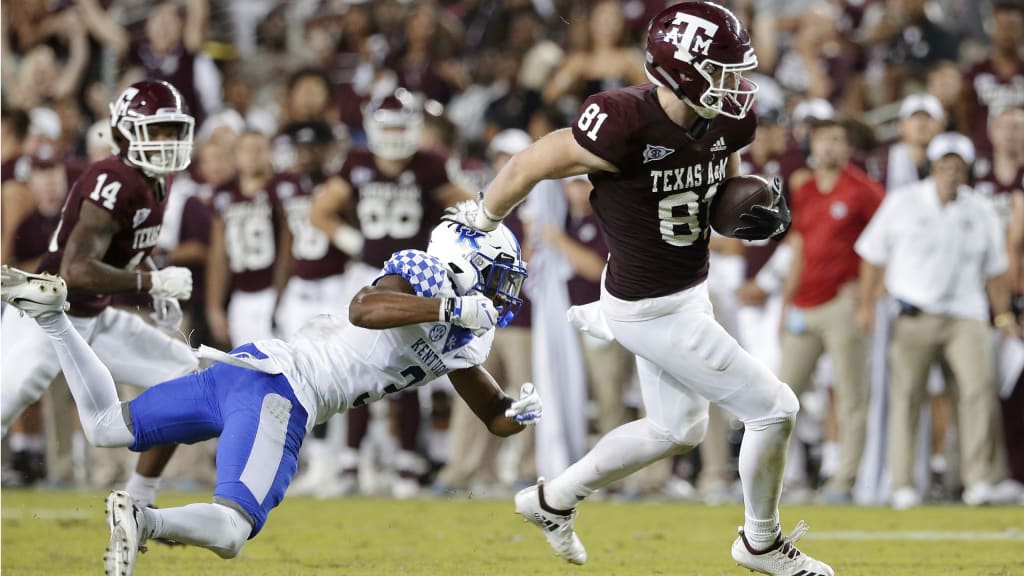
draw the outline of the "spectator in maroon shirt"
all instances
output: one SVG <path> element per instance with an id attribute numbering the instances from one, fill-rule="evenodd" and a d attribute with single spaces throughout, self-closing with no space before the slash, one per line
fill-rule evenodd
<path id="1" fill-rule="evenodd" d="M 976 147 L 979 157 L 983 157 L 991 148 L 988 133 L 988 123 L 990 114 L 1008 106 L 1024 106 L 1024 61 L 1021 57 L 1021 46 L 1024 41 L 1024 6 L 1021 2 L 999 1 L 994 8 L 989 28 L 991 32 L 992 52 L 989 58 L 973 66 L 965 76 L 965 88 L 963 96 L 966 103 L 964 124 Z"/>
<path id="2" fill-rule="evenodd" d="M 214 112 L 221 106 L 221 78 L 211 59 L 200 52 L 207 33 L 209 14 L 209 0 L 189 0 L 183 18 L 177 5 L 172 2 L 160 2 L 150 13 L 146 21 L 144 42 L 133 42 L 126 28 L 112 19 L 96 0 L 77 0 L 84 22 L 91 33 L 103 44 L 112 50 L 123 64 L 140 65 L 146 69 L 148 80 L 165 80 L 177 88 L 185 100 L 197 126 L 201 126 L 207 114 Z"/>

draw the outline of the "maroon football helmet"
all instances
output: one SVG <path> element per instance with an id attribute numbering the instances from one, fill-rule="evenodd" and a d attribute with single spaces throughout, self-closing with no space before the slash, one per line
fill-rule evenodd
<path id="1" fill-rule="evenodd" d="M 728 9 L 711 2 L 687 2 L 668 7 L 652 19 L 649 26 L 645 58 L 645 66 L 648 77 L 657 85 L 669 88 L 704 118 L 712 118 L 720 114 L 732 118 L 743 118 L 750 109 L 758 88 L 756 84 L 742 76 L 741 72 L 756 68 L 757 60 L 747 31 L 741 22 Z"/>
<path id="2" fill-rule="evenodd" d="M 415 95 L 404 88 L 398 88 L 394 92 L 370 101 L 364 109 L 364 125 L 370 150 L 375 155 L 385 159 L 398 160 L 412 156 L 419 147 L 421 130 L 423 123 L 423 109 L 421 100 Z"/>
<path id="3" fill-rule="evenodd" d="M 110 106 L 112 134 L 121 154 L 127 162 L 141 169 L 150 176 L 159 176 L 183 170 L 190 164 L 193 144 L 194 118 L 189 114 L 180 92 L 170 84 L 163 81 L 144 81 L 128 86 Z"/>

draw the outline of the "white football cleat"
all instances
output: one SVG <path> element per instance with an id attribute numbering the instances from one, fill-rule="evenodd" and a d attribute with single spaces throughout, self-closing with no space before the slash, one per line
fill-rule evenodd
<path id="1" fill-rule="evenodd" d="M 904 487 L 895 490 L 891 497 L 891 505 L 894 510 L 905 510 L 916 507 L 921 505 L 922 499 L 916 489 L 909 487 Z"/>
<path id="2" fill-rule="evenodd" d="M 288 496 L 312 496 L 323 486 L 328 484 L 334 481 L 337 474 L 334 462 L 323 459 L 317 459 L 312 461 L 303 473 L 296 477 L 287 490 Z"/>
<path id="3" fill-rule="evenodd" d="M 49 274 L 36 274 L 25 272 L 16 268 L 5 265 L 0 268 L 0 297 L 4 301 L 17 308 L 32 318 L 36 318 L 43 314 L 67 310 L 68 306 L 66 299 L 67 291 L 65 281 L 59 277 Z"/>
<path id="4" fill-rule="evenodd" d="M 548 506 L 544 500 L 543 489 L 543 478 L 539 478 L 537 484 L 526 488 L 518 492 L 515 496 L 515 510 L 527 521 L 535 525 L 543 531 L 548 542 L 558 556 L 574 564 L 580 565 L 584 564 L 587 558 L 586 550 L 573 530 L 573 522 L 577 513 L 575 508 L 568 510 L 557 510 Z"/>
<path id="5" fill-rule="evenodd" d="M 756 572 L 773 576 L 834 576 L 834 571 L 830 566 L 803 553 L 794 545 L 809 529 L 802 519 L 789 537 L 783 538 L 781 533 L 773 546 L 761 551 L 755 550 L 747 541 L 742 526 L 739 530 L 739 535 L 732 545 L 732 557 L 741 566 Z"/>
<path id="6" fill-rule="evenodd" d="M 105 576 L 132 576 L 138 553 L 146 550 L 145 546 L 147 529 L 145 514 L 134 502 L 133 498 L 125 491 L 112 491 L 106 499 L 106 520 L 111 533 L 108 547 L 104 556 Z"/>

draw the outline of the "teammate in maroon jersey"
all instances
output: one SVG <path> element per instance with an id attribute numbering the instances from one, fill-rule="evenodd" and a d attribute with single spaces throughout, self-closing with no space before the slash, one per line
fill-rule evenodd
<path id="1" fill-rule="evenodd" d="M 92 164 L 74 185 L 64 205 L 60 221 L 39 270 L 61 275 L 68 283 L 71 322 L 113 370 L 116 381 L 144 387 L 195 371 L 198 362 L 187 345 L 129 313 L 109 307 L 111 294 L 149 292 L 163 322 L 169 325 L 180 315 L 178 300 L 190 298 L 192 279 L 188 269 L 173 267 L 156 270 L 147 261 L 159 234 L 171 174 L 185 169 L 190 162 L 194 121 L 176 88 L 164 82 L 141 82 L 128 87 L 111 106 L 111 128 L 121 152 Z M 38 399 L 60 370 L 48 337 L 27 318 L 12 315 L 3 322 L 2 426 L 5 431 L 26 406 Z M 144 456 L 128 489 L 144 505 L 151 503 L 159 474 L 173 448 Z"/>
<path id="2" fill-rule="evenodd" d="M 460 201 L 472 198 L 472 194 L 450 181 L 445 168 L 446 158 L 436 153 L 420 149 L 420 133 L 423 123 L 423 112 L 420 100 L 401 87 L 395 93 L 371 102 L 363 115 L 370 150 L 352 150 L 348 155 L 339 175 L 328 180 L 314 201 L 310 216 L 312 223 L 329 236 L 340 251 L 350 253 L 361 252 L 361 258 L 349 264 L 346 283 L 354 287 L 368 284 L 378 275 L 381 265 L 396 251 L 422 245 L 428 241 L 431 229 L 446 209 Z M 418 399 L 414 393 L 395 396 L 400 405 L 399 433 L 402 451 L 396 458 L 401 480 L 394 485 L 396 496 L 412 495 L 418 487 L 414 479 L 415 450 L 419 415 Z M 346 492 L 354 488 L 355 454 L 366 432 L 368 413 L 365 407 L 348 412 L 349 432 L 347 440 L 351 450 L 342 455 L 342 468 L 348 471 L 337 491 Z M 354 217 L 358 230 L 348 223 Z"/>
<path id="3" fill-rule="evenodd" d="M 553 132 L 515 156 L 498 174 L 480 203 L 464 203 L 447 217 L 489 231 L 541 180 L 587 173 L 594 187 L 590 200 L 606 235 L 610 252 L 599 306 L 601 327 L 635 355 L 647 417 L 613 429 L 585 456 L 557 477 L 522 490 L 515 496 L 516 510 L 541 529 L 558 555 L 580 565 L 587 555 L 572 526 L 577 503 L 598 489 L 660 459 L 690 450 L 702 441 L 706 428 L 709 402 L 715 402 L 746 424 L 739 464 L 745 503 L 745 522 L 732 546 L 732 558 L 742 566 L 772 575 L 833 576 L 832 568 L 798 551 L 793 544 L 807 529 L 802 522 L 790 537 L 782 537 L 778 509 L 787 448 L 799 402 L 789 388 L 739 346 L 714 319 L 706 285 L 708 254 L 708 208 L 721 182 L 740 173 L 739 151 L 752 140 L 757 120 L 749 112 L 757 87 L 741 75 L 758 64 L 746 30 L 731 12 L 716 4 L 692 2 L 666 8 L 650 22 L 645 62 L 652 83 L 602 92 L 587 99 L 572 129 Z M 754 207 L 737 235 L 747 239 L 775 238 L 787 230 L 791 218 L 779 190 L 771 207 Z"/>
<path id="4" fill-rule="evenodd" d="M 324 166 L 334 139 L 330 126 L 324 121 L 294 122 L 283 129 L 296 149 L 296 171 L 279 175 L 274 184 L 275 193 L 286 216 L 290 257 L 290 275 L 276 316 L 278 329 L 282 337 L 289 338 L 307 321 L 320 314 L 340 314 L 346 300 L 340 296 L 345 290 L 343 275 L 350 255 L 338 249 L 322 231 L 314 226 L 310 220 L 310 211 L 316 190 L 326 179 Z"/>
<path id="5" fill-rule="evenodd" d="M 275 194 L 269 138 L 259 132 L 249 131 L 240 135 L 235 147 L 235 162 L 238 172 L 237 178 L 227 186 L 213 193 L 212 204 L 214 214 L 207 268 L 207 319 L 213 338 L 222 343 L 229 342 L 234 346 L 247 342 L 273 337 L 273 317 L 278 295 L 284 283 L 282 267 L 278 265 L 282 231 L 280 207 Z M 224 304 L 230 292 L 230 301 L 225 312 Z"/>

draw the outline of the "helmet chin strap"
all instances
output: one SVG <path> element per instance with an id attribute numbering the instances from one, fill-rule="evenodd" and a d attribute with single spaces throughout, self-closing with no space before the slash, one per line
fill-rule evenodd
<path id="1" fill-rule="evenodd" d="M 682 99 L 698 116 L 691 125 L 688 131 L 688 135 L 695 140 L 702 138 L 707 132 L 710 126 L 711 121 L 718 115 L 718 111 L 696 105 L 689 99 L 683 96 Z"/>

